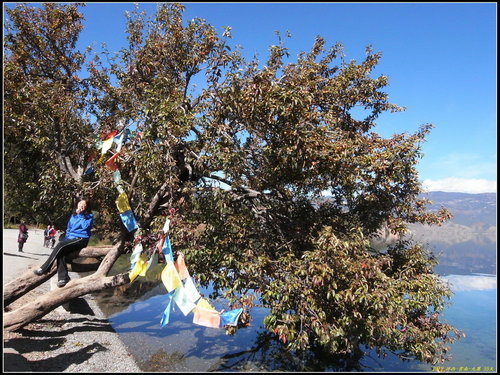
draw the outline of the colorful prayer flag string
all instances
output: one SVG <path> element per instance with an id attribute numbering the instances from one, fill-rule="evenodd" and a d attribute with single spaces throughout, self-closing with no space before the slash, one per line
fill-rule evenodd
<path id="1" fill-rule="evenodd" d="M 171 306 L 173 300 L 185 316 L 193 311 L 193 323 L 207 327 L 216 328 L 227 326 L 236 326 L 239 318 L 243 311 L 243 307 L 224 312 L 218 312 L 198 291 L 186 267 L 183 254 L 179 253 L 175 261 L 169 236 L 170 224 L 170 219 L 166 218 L 159 241 L 155 244 L 155 248 L 149 259 L 145 253 L 141 241 L 137 242 L 130 257 L 130 270 L 129 277 L 132 283 L 139 276 L 146 276 L 148 270 L 155 267 L 158 262 L 158 255 L 160 251 L 164 256 L 166 264 L 161 274 L 161 279 L 167 290 L 167 304 L 160 320 L 160 326 L 164 327 L 169 323 Z M 123 145 L 126 141 L 130 133 L 130 129 L 126 129 L 117 135 L 118 131 L 113 130 L 96 141 L 96 148 L 101 150 L 101 155 L 97 163 L 101 163 L 105 158 L 106 153 L 112 148 L 113 144 L 117 144 L 114 154 L 105 162 L 105 166 L 112 171 L 112 177 L 119 194 L 115 202 L 121 219 L 126 229 L 130 232 L 140 228 L 135 218 L 126 193 L 123 188 L 121 175 L 117 161 Z M 86 173 L 92 173 L 92 167 L 90 166 Z M 171 213 L 176 211 L 173 208 Z"/>

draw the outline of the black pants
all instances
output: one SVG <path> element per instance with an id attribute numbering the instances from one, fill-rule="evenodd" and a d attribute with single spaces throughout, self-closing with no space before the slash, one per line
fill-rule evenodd
<path id="1" fill-rule="evenodd" d="M 63 240 L 58 243 L 45 263 L 40 267 L 44 273 L 48 271 L 51 267 L 54 261 L 57 260 L 57 264 L 58 280 L 65 280 L 69 279 L 65 256 L 72 252 L 80 250 L 86 247 L 88 243 L 88 238 L 74 238 L 76 239 Z"/>

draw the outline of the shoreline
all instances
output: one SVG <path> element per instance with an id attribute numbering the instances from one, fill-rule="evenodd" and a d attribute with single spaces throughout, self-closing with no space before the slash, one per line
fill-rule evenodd
<path id="1" fill-rule="evenodd" d="M 94 299 L 91 294 L 75 299 L 64 305 L 57 308 L 36 321 L 15 332 L 3 332 L 3 372 L 129 372 L 133 373 L 142 372 L 135 360 Z M 42 247 L 43 231 L 39 230 L 30 231 L 30 236 L 24 247 L 24 253 L 17 252 L 17 229 L 3 229 L 4 238 L 3 243 L 3 278 L 4 284 L 12 280 L 19 274 L 42 263 L 50 253 L 50 249 Z M 54 277 L 8 306 L 14 308 L 54 288 L 57 281 Z M 79 278 L 78 273 L 70 272 L 70 278 Z"/>

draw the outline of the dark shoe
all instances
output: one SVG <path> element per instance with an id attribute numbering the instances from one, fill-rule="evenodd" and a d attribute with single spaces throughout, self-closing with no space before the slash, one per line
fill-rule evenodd
<path id="1" fill-rule="evenodd" d="M 18 252 L 23 252 L 23 250 L 19 249 Z"/>
<path id="2" fill-rule="evenodd" d="M 34 272 L 36 275 L 40 276 L 44 274 L 43 270 L 40 268 L 34 271 Z"/>
<path id="3" fill-rule="evenodd" d="M 59 280 L 57 283 L 57 286 L 60 288 L 64 287 L 70 280 L 71 279 L 67 279 L 63 280 Z"/>

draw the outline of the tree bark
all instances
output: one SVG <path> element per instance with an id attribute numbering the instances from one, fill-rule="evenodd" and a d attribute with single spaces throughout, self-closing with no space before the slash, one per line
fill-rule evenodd
<path id="1" fill-rule="evenodd" d="M 39 276 L 35 275 L 32 269 L 28 270 L 19 277 L 8 283 L 4 287 L 4 294 L 3 298 L 4 302 L 4 309 L 9 305 L 25 294 L 42 284 L 53 276 L 56 272 L 56 266 L 54 265 L 49 272 L 43 275 Z"/>
<path id="2" fill-rule="evenodd" d="M 80 279 L 71 280 L 63 289 L 52 290 L 15 310 L 10 312 L 4 313 L 3 317 L 5 330 L 10 331 L 18 330 L 31 322 L 44 316 L 57 307 L 75 298 L 80 297 L 93 292 L 126 284 L 131 282 L 127 272 L 109 277 L 94 274 Z"/>
<path id="3" fill-rule="evenodd" d="M 4 302 L 4 308 L 25 294 L 34 289 L 48 280 L 55 274 L 56 270 L 55 262 L 49 273 L 39 276 L 34 274 L 33 269 L 28 270 L 19 277 L 11 281 L 4 286 L 4 294 L 3 298 Z M 67 256 L 68 259 L 73 259 L 79 257 L 92 257 L 92 258 L 104 256 L 114 249 L 110 247 L 94 247 L 92 248 L 85 248 L 77 252 L 75 252 Z"/>
<path id="4" fill-rule="evenodd" d="M 64 287 L 56 290 L 52 290 L 40 296 L 33 301 L 22 306 L 14 310 L 3 313 L 4 329 L 8 331 L 13 331 L 21 328 L 33 321 L 42 317 L 59 306 L 75 298 L 105 289 L 111 288 L 130 283 L 129 273 L 124 273 L 113 276 L 106 276 L 109 271 L 115 262 L 122 253 L 124 241 L 113 247 L 93 248 L 86 248 L 74 253 L 69 256 L 69 258 L 83 257 L 94 257 L 105 256 L 96 272 L 94 274 L 78 279 L 72 280 Z M 46 281 L 56 272 L 55 264 L 48 273 L 40 276 L 34 274 L 32 269 L 27 271 L 18 278 L 8 283 L 4 288 L 4 308 L 28 292 L 32 290 Z"/>

